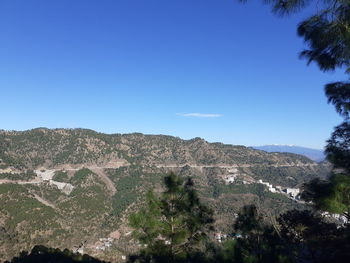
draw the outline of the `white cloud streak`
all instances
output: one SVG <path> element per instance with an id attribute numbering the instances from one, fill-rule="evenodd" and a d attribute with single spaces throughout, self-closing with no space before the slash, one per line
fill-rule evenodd
<path id="1" fill-rule="evenodd" d="M 181 114 L 177 114 L 184 117 L 188 117 L 205 118 L 217 118 L 223 116 L 220 114 L 214 114 L 198 113 L 185 113 Z"/>

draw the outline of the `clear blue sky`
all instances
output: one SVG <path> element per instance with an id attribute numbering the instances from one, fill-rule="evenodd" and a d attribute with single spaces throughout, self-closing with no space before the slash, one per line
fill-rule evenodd
<path id="1" fill-rule="evenodd" d="M 62 128 L 84 127 L 107 133 L 125 133 L 136 132 L 174 135 L 185 139 L 201 137 L 211 142 L 216 141 L 233 144 L 252 145 L 277 144 L 292 144 L 322 149 L 332 130 L 341 120 L 327 102 L 323 90 L 324 83 L 345 79 L 342 73 L 323 73 L 314 65 L 307 67 L 305 61 L 298 59 L 298 52 L 303 48 L 303 41 L 296 36 L 296 26 L 310 11 L 287 18 L 273 16 L 268 7 L 255 0 L 247 4 L 241 4 L 233 0 L 43 0 L 1 0 L 0 8 L 0 129 L 13 130 L 23 130 L 37 127 Z"/>

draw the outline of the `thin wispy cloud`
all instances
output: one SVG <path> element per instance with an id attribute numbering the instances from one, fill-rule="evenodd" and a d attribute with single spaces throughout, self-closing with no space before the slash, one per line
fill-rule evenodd
<path id="1" fill-rule="evenodd" d="M 184 117 L 188 117 L 205 118 L 217 118 L 222 116 L 222 114 L 202 113 L 183 113 L 179 114 L 176 114 Z"/>

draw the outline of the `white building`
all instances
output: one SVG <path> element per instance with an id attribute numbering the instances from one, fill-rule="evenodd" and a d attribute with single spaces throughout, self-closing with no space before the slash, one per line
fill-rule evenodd
<path id="1" fill-rule="evenodd" d="M 237 175 L 233 174 L 230 174 L 225 177 L 224 178 L 226 184 L 230 184 L 234 183 L 235 180 Z"/>
<path id="2" fill-rule="evenodd" d="M 300 189 L 294 188 L 285 188 L 283 191 L 289 195 L 293 198 L 296 198 L 300 193 Z"/>

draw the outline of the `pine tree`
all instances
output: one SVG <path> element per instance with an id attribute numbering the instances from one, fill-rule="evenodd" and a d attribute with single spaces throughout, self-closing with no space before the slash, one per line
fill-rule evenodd
<path id="1" fill-rule="evenodd" d="M 184 179 L 172 173 L 164 178 L 165 190 L 159 197 L 152 191 L 148 192 L 146 198 L 146 206 L 137 213 L 132 214 L 129 219 L 130 226 L 135 229 L 133 235 L 144 247 L 139 255 L 133 258 L 143 262 L 186 262 L 189 258 L 200 250 L 204 240 L 208 237 L 208 232 L 212 229 L 213 219 L 211 210 L 201 203 L 194 188 L 193 182 L 191 178 Z"/>

